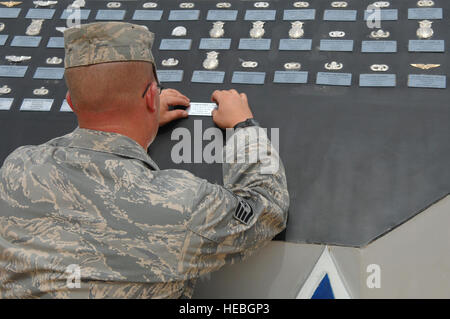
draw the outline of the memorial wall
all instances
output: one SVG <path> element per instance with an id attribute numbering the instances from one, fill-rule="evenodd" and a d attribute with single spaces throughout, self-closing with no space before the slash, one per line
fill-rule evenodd
<path id="1" fill-rule="evenodd" d="M 443 0 L 339 1 L 321 0 L 299 1 L 227 1 L 198 0 L 189 2 L 167 0 L 154 2 L 138 1 L 8 1 L 0 2 L 0 165 L 10 152 L 21 145 L 42 143 L 54 137 L 68 133 L 76 127 L 76 118 L 65 101 L 63 30 L 79 23 L 102 21 L 124 21 L 147 26 L 155 35 L 153 50 L 157 65 L 159 79 L 164 87 L 172 87 L 187 95 L 191 100 L 190 117 L 161 128 L 158 138 L 150 147 L 149 153 L 162 169 L 173 168 L 186 169 L 213 182 L 221 183 L 221 163 L 208 163 L 194 156 L 180 163 L 173 161 L 172 151 L 181 139 L 171 133 L 177 128 L 188 128 L 193 147 L 202 152 L 211 141 L 203 133 L 212 126 L 210 97 L 213 90 L 234 88 L 247 93 L 254 115 L 276 143 L 286 168 L 291 201 L 288 228 L 277 238 L 291 242 L 362 246 L 409 219 L 450 192 L 450 109 L 446 77 L 449 72 L 449 18 L 450 2 Z"/>

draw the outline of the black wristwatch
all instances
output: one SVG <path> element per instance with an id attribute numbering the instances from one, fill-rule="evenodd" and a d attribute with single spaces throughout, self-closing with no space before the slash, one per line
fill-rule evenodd
<path id="1" fill-rule="evenodd" d="M 246 120 L 235 125 L 233 129 L 236 130 L 242 128 L 254 126 L 260 126 L 260 125 L 254 118 L 250 118 Z"/>

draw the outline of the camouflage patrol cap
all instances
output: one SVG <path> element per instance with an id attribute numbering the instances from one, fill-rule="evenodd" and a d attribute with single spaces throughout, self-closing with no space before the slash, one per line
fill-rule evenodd
<path id="1" fill-rule="evenodd" d="M 84 24 L 78 27 L 69 28 L 64 31 L 65 63 L 65 69 L 76 67 L 112 62 L 141 61 L 152 63 L 156 77 L 156 68 L 154 59 L 151 50 L 154 40 L 154 34 L 148 30 L 145 26 L 122 22 L 98 22 L 94 23 Z"/>

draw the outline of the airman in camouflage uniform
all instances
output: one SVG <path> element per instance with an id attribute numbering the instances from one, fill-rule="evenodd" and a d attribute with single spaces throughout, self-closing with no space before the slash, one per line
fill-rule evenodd
<path id="1" fill-rule="evenodd" d="M 262 173 L 263 163 L 223 163 L 224 186 L 213 184 L 186 171 L 173 169 L 160 170 L 140 144 L 131 138 L 117 133 L 78 128 L 70 134 L 56 138 L 42 145 L 20 147 L 6 159 L 0 171 L 0 298 L 170 298 L 191 297 L 196 279 L 200 276 L 242 259 L 261 247 L 285 228 L 289 200 L 284 169 L 275 150 L 270 147 L 269 160 L 279 162 L 279 169 L 271 174 Z M 145 61 L 154 64 L 150 49 L 154 35 L 141 27 L 124 23 L 94 23 L 65 31 L 66 68 L 118 61 Z M 233 154 L 247 154 L 259 147 L 270 145 L 266 135 L 259 130 L 259 139 L 249 139 L 233 150 Z M 235 139 L 242 139 L 257 126 L 238 129 L 227 144 L 226 150 Z M 67 270 L 74 266 L 79 269 L 80 285 L 71 285 L 73 273 Z M 226 104 L 219 101 L 219 112 L 227 111 Z M 224 116 L 216 111 L 215 117 Z"/>

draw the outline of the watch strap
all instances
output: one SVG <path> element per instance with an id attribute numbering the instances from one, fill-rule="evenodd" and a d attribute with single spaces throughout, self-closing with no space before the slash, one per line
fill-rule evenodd
<path id="1" fill-rule="evenodd" d="M 259 124 L 254 118 L 250 118 L 246 120 L 238 123 L 238 124 L 235 125 L 233 129 L 236 130 L 242 128 L 254 126 L 259 126 Z"/>

